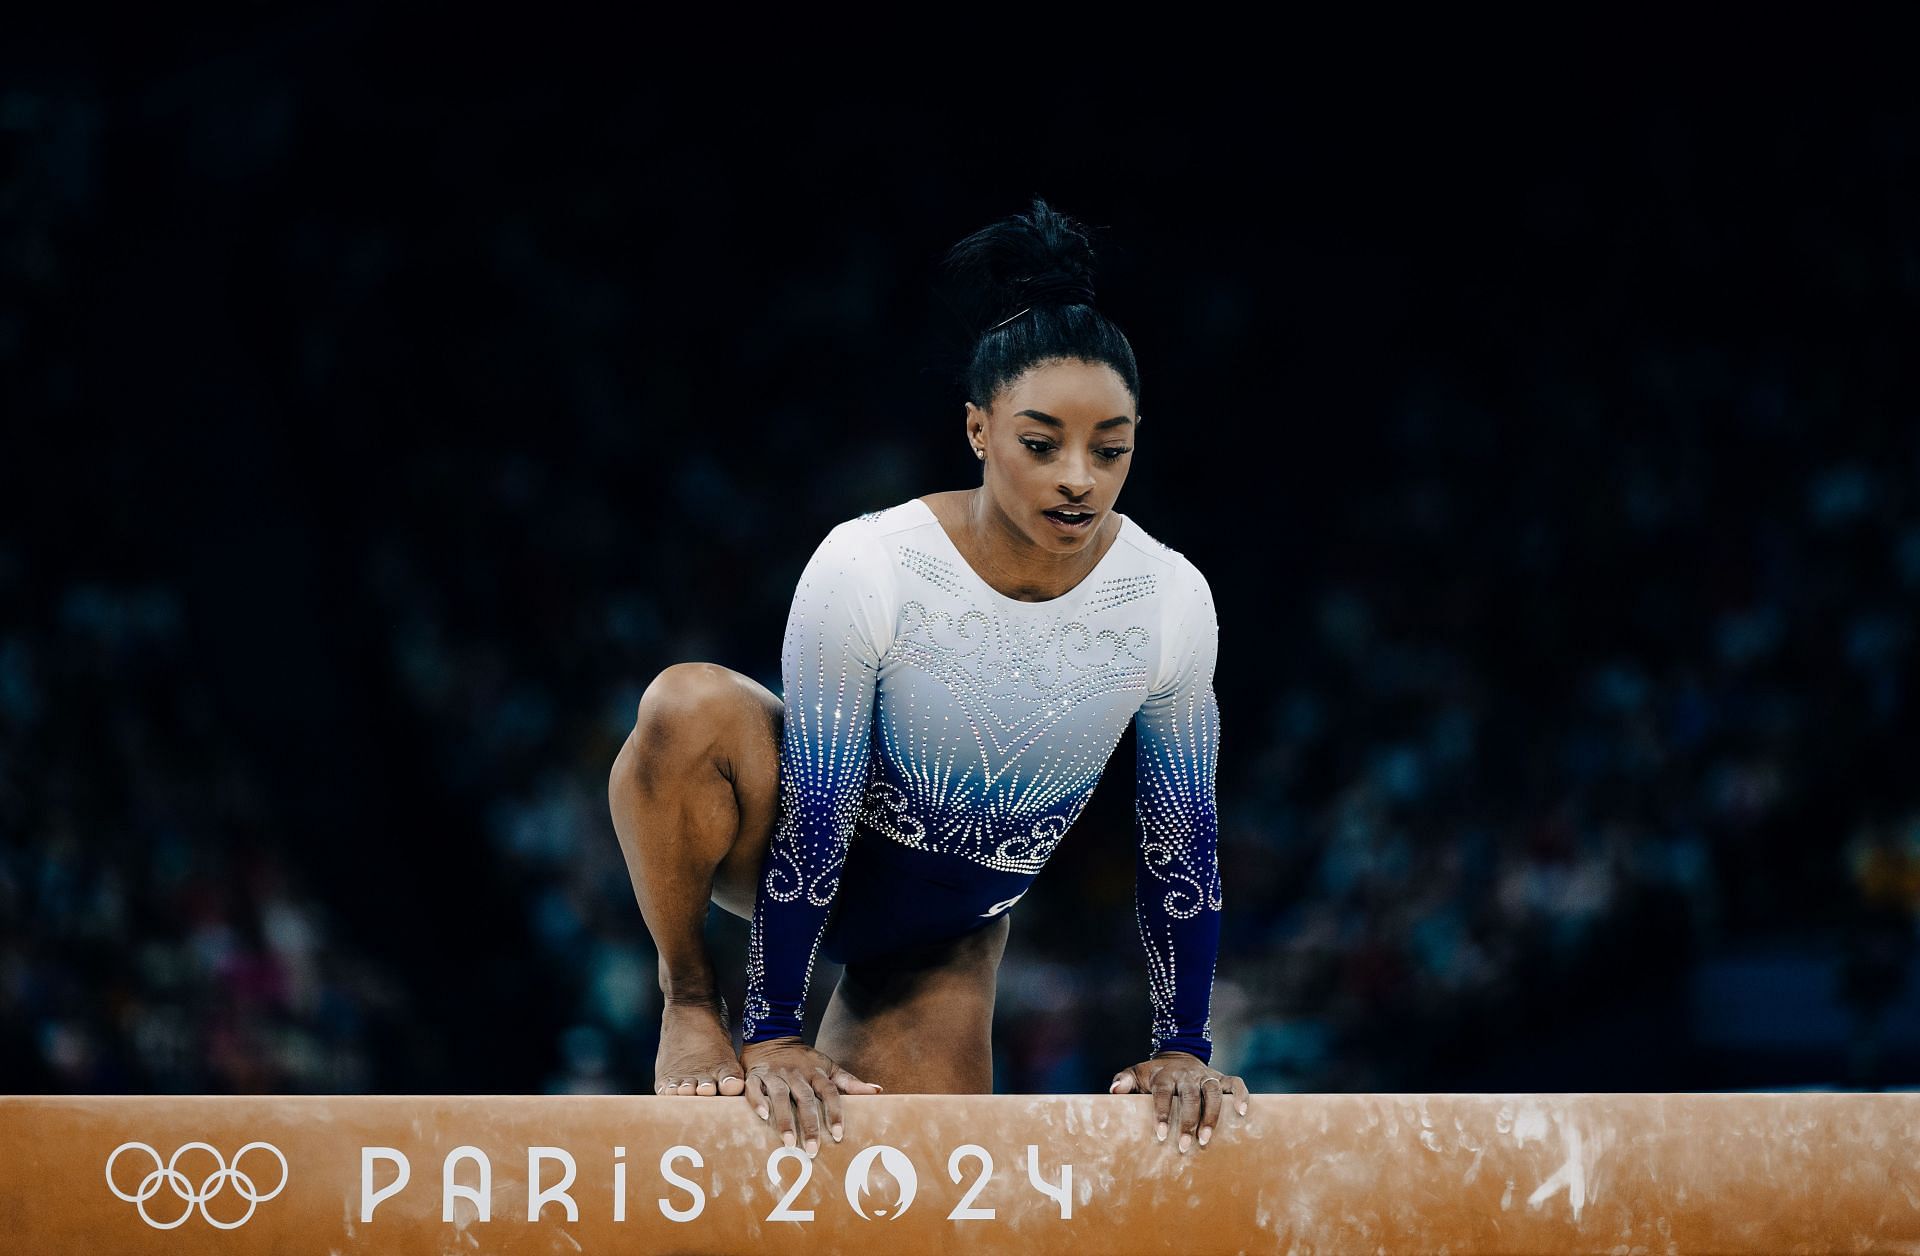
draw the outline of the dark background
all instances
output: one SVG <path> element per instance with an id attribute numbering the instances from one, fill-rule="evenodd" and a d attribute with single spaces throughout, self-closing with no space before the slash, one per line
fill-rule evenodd
<path id="1" fill-rule="evenodd" d="M 647 680 L 672 661 L 708 658 L 778 686 L 778 640 L 800 565 L 834 522 L 975 478 L 954 377 L 968 333 L 935 265 L 952 241 L 1040 195 L 1099 228 L 1101 302 L 1136 345 L 1146 421 L 1120 508 L 1207 573 L 1220 610 L 1225 937 L 1215 998 L 1216 1062 L 1263 1090 L 1595 1090 L 1894 1085 L 1920 1080 L 1920 822 L 1914 616 L 1920 601 L 1920 424 L 1912 373 L 1920 283 L 1920 112 L 1827 92 L 1645 87 L 1611 74 L 1513 92 L 1433 80 L 1049 73 L 1008 82 L 657 58 L 640 73 L 628 44 L 285 16 L 206 35 L 142 29 L 12 39 L 0 64 L 0 1091 L 647 1091 L 659 1011 L 652 952 L 607 816 L 606 774 Z M 1096 1089 L 1146 1050 L 1145 976 L 1131 912 L 1131 738 L 1077 828 L 1017 913 L 996 1022 L 996 1086 L 1010 1092 Z M 737 1008 L 745 924 L 716 914 L 713 937 Z"/>

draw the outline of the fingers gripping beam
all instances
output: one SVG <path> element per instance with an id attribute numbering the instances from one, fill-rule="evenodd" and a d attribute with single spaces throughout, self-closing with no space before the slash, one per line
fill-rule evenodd
<path id="1" fill-rule="evenodd" d="M 771 1241 L 790 1251 L 917 1252 L 1344 1250 L 1530 1252 L 1879 1250 L 1920 1246 L 1920 1094 L 1253 1095 L 1244 1118 L 1228 1106 L 1210 1143 L 1184 1154 L 1155 1139 L 1152 1094 L 1051 1097 L 847 1096 L 844 1142 L 823 1142 L 816 1157 L 783 1146 L 742 1098 L 576 1097 L 0 1098 L 0 1220 L 21 1251 L 545 1251 L 568 1242 L 584 1250 L 745 1250 Z"/>

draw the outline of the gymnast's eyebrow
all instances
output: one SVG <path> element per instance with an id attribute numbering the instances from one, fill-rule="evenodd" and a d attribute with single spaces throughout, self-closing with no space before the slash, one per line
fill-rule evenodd
<path id="1" fill-rule="evenodd" d="M 1064 429 L 1065 425 L 1063 421 L 1055 417 L 1036 410 L 1028 409 L 1016 412 L 1016 417 L 1028 416 L 1059 429 Z M 1096 430 L 1132 423 L 1132 418 L 1126 414 L 1101 421 L 1094 426 Z"/>

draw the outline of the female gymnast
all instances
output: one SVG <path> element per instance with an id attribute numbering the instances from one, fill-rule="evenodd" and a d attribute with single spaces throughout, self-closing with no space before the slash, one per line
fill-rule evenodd
<path id="1" fill-rule="evenodd" d="M 980 290 L 992 321 L 977 338 L 966 374 L 966 436 L 983 469 L 979 488 L 931 494 L 841 522 L 812 553 L 794 594 L 781 651 L 784 700 L 743 674 L 708 662 L 670 665 L 649 684 L 609 780 L 612 815 L 645 920 L 658 946 L 665 1008 L 656 1067 L 657 1094 L 743 1095 L 786 1141 L 816 1153 L 822 1128 L 841 1139 L 843 1092 L 989 1093 L 995 982 L 1015 906 L 1081 811 L 1130 719 L 1136 728 L 1136 919 L 1147 957 L 1152 1034 L 1151 1058 L 1117 1072 L 1110 1091 L 1153 1093 L 1163 1142 L 1177 1101 L 1181 1152 L 1208 1141 L 1226 1104 L 1246 1114 L 1246 1085 L 1209 1067 L 1211 991 L 1220 926 L 1221 889 L 1216 857 L 1217 629 L 1210 586 L 1194 565 L 1114 509 L 1137 442 L 1139 378 L 1130 342 L 1092 303 L 1092 252 L 1086 230 L 1036 198 L 1029 212 L 993 224 L 954 246 L 947 262 Z M 709 899 L 751 922 L 742 1054 L 738 1059 L 702 932 Z M 802 1039 L 802 1007 L 819 953 L 845 965 L 813 1047 Z"/>

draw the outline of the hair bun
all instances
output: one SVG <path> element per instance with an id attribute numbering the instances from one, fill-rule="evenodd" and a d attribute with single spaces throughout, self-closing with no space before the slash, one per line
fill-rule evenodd
<path id="1" fill-rule="evenodd" d="M 1132 347 L 1118 327 L 1094 303 L 1094 255 L 1090 230 L 1035 196 L 1028 211 L 999 220 L 960 241 L 946 255 L 955 309 L 967 329 L 968 344 L 956 380 L 969 402 L 989 411 L 1008 386 L 1038 365 L 1059 360 L 1103 364 L 1119 375 L 1137 411 L 1140 393 L 1139 371 Z"/>
<path id="2" fill-rule="evenodd" d="M 972 292 L 984 322 L 1004 321 L 1025 308 L 1095 304 L 1093 283 L 1094 253 L 1088 228 L 1051 207 L 1042 197 L 1034 197 L 1028 212 L 1004 218 L 968 236 L 950 249 L 944 263 Z"/>

